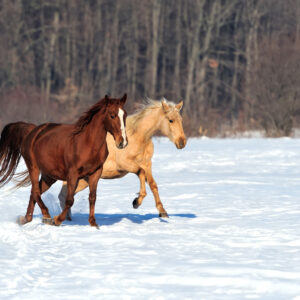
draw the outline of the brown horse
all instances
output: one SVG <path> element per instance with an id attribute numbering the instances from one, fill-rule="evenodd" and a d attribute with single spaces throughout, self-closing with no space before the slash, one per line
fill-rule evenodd
<path id="1" fill-rule="evenodd" d="M 182 125 L 182 119 L 179 113 L 182 107 L 183 101 L 176 105 L 163 99 L 162 101 L 149 100 L 148 105 L 134 115 L 128 116 L 127 121 L 127 125 L 128 147 L 121 151 L 114 146 L 113 139 L 109 133 L 107 136 L 107 141 L 109 153 L 108 157 L 104 164 L 101 177 L 105 179 L 111 179 L 123 177 L 128 173 L 134 173 L 139 177 L 140 183 L 140 189 L 139 196 L 133 202 L 133 207 L 138 209 L 146 195 L 145 181 L 147 180 L 153 194 L 158 212 L 160 217 L 169 217 L 164 208 L 159 196 L 157 185 L 152 175 L 152 158 L 154 150 L 151 138 L 158 131 L 169 138 L 175 144 L 178 149 L 184 148 L 186 144 L 186 140 Z M 67 193 L 67 187 L 65 182 L 59 195 L 60 203 L 63 210 L 65 207 L 65 200 Z M 85 188 L 89 185 L 87 178 L 80 180 L 75 194 Z M 68 219 L 72 219 L 70 210 L 68 214 Z"/>
<path id="2" fill-rule="evenodd" d="M 0 184 L 4 184 L 12 177 L 21 156 L 24 158 L 32 185 L 31 194 L 26 215 L 18 220 L 20 224 L 24 224 L 32 220 L 35 203 L 37 202 L 43 214 L 43 221 L 48 224 L 59 225 L 65 220 L 68 210 L 73 204 L 75 191 L 80 178 L 88 177 L 90 190 L 89 199 L 90 207 L 89 224 L 98 227 L 94 214 L 97 184 L 102 172 L 104 162 L 108 155 L 106 140 L 107 131 L 113 136 L 117 148 L 121 149 L 127 146 L 127 139 L 125 127 L 126 112 L 123 108 L 127 98 L 126 94 L 120 99 L 111 99 L 107 96 L 90 108 L 76 123 L 71 125 L 47 123 L 36 127 L 31 124 L 26 126 L 22 123 L 8 124 L 2 131 L 0 143 L 0 162 L 2 166 L 0 173 Z M 47 208 L 41 198 L 41 194 L 50 188 L 57 180 L 67 180 L 67 188 L 66 206 L 62 213 L 52 220 Z"/>

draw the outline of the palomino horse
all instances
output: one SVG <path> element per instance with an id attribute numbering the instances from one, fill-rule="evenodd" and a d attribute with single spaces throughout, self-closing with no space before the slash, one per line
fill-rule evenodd
<path id="1" fill-rule="evenodd" d="M 164 99 L 160 101 L 149 100 L 148 105 L 134 115 L 128 116 L 126 125 L 128 141 L 128 147 L 120 152 L 114 145 L 112 136 L 108 134 L 107 139 L 109 154 L 107 159 L 104 164 L 101 177 L 105 179 L 111 179 L 123 177 L 128 173 L 134 173 L 139 177 L 140 183 L 140 189 L 139 196 L 133 200 L 133 207 L 138 209 L 146 195 L 145 181 L 147 181 L 154 196 L 156 206 L 160 217 L 169 217 L 164 208 L 159 196 L 157 185 L 152 175 L 152 158 L 154 150 L 153 144 L 151 139 L 154 134 L 159 131 L 170 139 L 175 144 L 178 149 L 184 148 L 186 144 L 186 140 L 182 125 L 182 119 L 179 113 L 183 105 L 182 101 L 177 105 Z M 59 195 L 60 203 L 63 210 L 65 207 L 65 200 L 67 193 L 67 187 L 65 182 Z M 85 178 L 79 181 L 78 187 L 76 193 L 82 190 L 88 186 L 88 180 Z M 71 212 L 68 212 L 68 219 L 71 219 Z"/>
<path id="2" fill-rule="evenodd" d="M 22 154 L 26 164 L 29 175 L 32 185 L 31 194 L 26 215 L 18 220 L 20 224 L 24 224 L 32 220 L 35 203 L 37 202 L 43 214 L 43 221 L 48 224 L 59 225 L 65 220 L 68 210 L 74 203 L 74 194 L 79 178 L 88 177 L 90 191 L 89 198 L 90 210 L 89 221 L 90 225 L 98 227 L 94 214 L 97 183 L 101 176 L 104 162 L 108 155 L 106 140 L 107 131 L 113 136 L 117 148 L 121 149 L 127 146 L 127 139 L 125 129 L 126 113 L 123 108 L 127 97 L 126 93 L 121 99 L 111 99 L 107 96 L 91 107 L 76 123 L 71 125 L 46 123 L 27 131 L 23 128 L 25 123 L 16 123 L 8 124 L 2 131 L 0 143 L 0 162 L 2 166 L 0 173 L 0 184 L 8 181 L 12 177 Z M 41 194 L 50 188 L 57 180 L 67 180 L 66 206 L 62 213 L 52 220 L 46 207 L 41 198 Z M 39 182 L 40 173 L 41 177 Z"/>

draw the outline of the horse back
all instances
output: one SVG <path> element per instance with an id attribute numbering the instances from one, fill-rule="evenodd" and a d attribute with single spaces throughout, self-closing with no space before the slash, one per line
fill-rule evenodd
<path id="1" fill-rule="evenodd" d="M 31 165 L 33 161 L 38 164 L 42 173 L 48 174 L 57 179 L 62 179 L 66 176 L 65 165 L 65 150 L 70 149 L 72 129 L 70 125 L 50 123 L 46 123 L 38 126 L 31 131 L 24 142 L 23 149 L 23 156 L 28 166 Z"/>
<path id="2" fill-rule="evenodd" d="M 30 150 L 30 156 L 35 159 L 41 172 L 56 179 L 62 180 L 66 180 L 70 172 L 80 178 L 91 174 L 102 166 L 108 154 L 107 146 L 105 140 L 101 149 L 97 149 L 97 155 L 93 154 L 93 148 L 89 146 L 88 141 L 85 135 L 74 135 L 74 125 L 48 123 L 41 125 L 32 132 L 28 140 L 28 147 Z"/>
<path id="3" fill-rule="evenodd" d="M 32 146 L 34 142 L 36 137 L 38 134 L 47 124 L 43 124 L 35 127 L 27 134 L 22 145 L 22 150 L 21 148 L 22 155 L 26 161 L 28 160 L 30 155 L 30 151 L 32 150 Z"/>

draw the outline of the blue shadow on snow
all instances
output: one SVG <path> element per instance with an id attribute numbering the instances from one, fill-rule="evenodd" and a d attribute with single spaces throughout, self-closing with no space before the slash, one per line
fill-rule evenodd
<path id="1" fill-rule="evenodd" d="M 132 223 L 141 224 L 148 220 L 155 219 L 160 219 L 160 222 L 168 223 L 168 219 L 163 218 L 159 218 L 158 214 L 103 214 L 95 214 L 96 221 L 99 226 L 106 225 L 106 226 L 113 225 L 120 222 L 124 219 L 131 221 Z M 77 213 L 72 215 L 72 221 L 64 221 L 63 224 L 68 225 L 80 225 L 85 226 L 89 225 L 88 219 L 90 215 Z M 169 214 L 170 218 L 174 217 L 189 218 L 194 218 L 198 217 L 194 214 Z"/>

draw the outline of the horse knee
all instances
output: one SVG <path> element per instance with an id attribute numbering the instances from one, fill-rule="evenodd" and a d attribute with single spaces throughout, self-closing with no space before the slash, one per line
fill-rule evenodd
<path id="1" fill-rule="evenodd" d="M 145 192 L 140 192 L 139 195 L 140 198 L 145 198 L 147 195 L 147 193 Z"/>
<path id="2" fill-rule="evenodd" d="M 96 199 L 96 192 L 90 192 L 89 196 L 89 200 L 90 202 L 94 202 Z"/>
<path id="3" fill-rule="evenodd" d="M 40 189 L 39 185 L 37 186 L 32 186 L 31 193 L 31 194 L 33 197 L 37 197 L 41 195 Z"/>
<path id="4" fill-rule="evenodd" d="M 40 203 L 41 201 L 41 196 L 39 191 L 32 191 L 30 197 L 30 201 L 32 198 L 32 201 L 36 203 Z"/>
<path id="5" fill-rule="evenodd" d="M 149 183 L 151 190 L 158 190 L 158 187 L 155 181 L 153 181 L 149 182 Z"/>
<path id="6" fill-rule="evenodd" d="M 74 202 L 74 198 L 73 197 L 71 198 L 67 198 L 65 202 L 65 207 L 69 207 L 68 208 L 72 207 L 72 206 Z"/>

